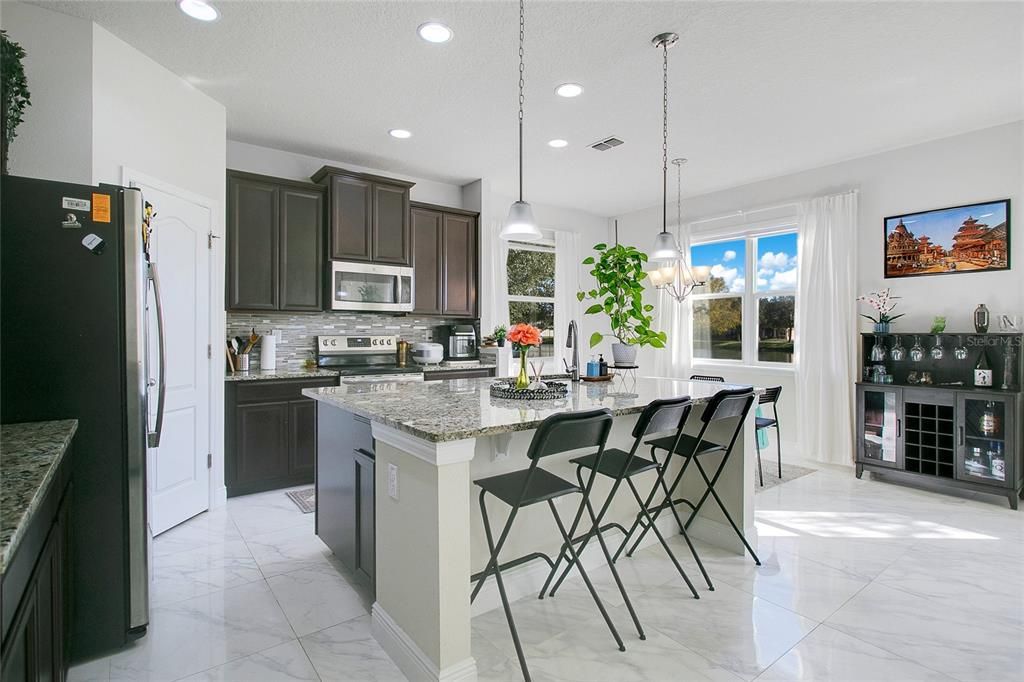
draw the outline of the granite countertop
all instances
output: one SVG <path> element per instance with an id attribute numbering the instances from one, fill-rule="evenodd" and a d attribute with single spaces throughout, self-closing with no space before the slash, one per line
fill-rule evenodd
<path id="1" fill-rule="evenodd" d="M 495 378 L 484 378 L 434 382 L 396 381 L 343 381 L 341 386 L 304 389 L 303 395 L 398 429 L 430 442 L 444 442 L 536 428 L 542 420 L 555 413 L 609 407 L 616 416 L 639 413 L 653 399 L 687 395 L 697 402 L 705 402 L 719 390 L 742 387 L 729 384 L 659 378 L 617 376 L 607 382 L 569 384 L 569 393 L 565 399 L 525 401 L 492 398 L 488 390 Z"/>
<path id="2" fill-rule="evenodd" d="M 66 452 L 78 425 L 77 420 L 51 421 L 3 425 L 0 429 L 0 577 L 4 573 L 9 559 L 13 555 L 30 520 L 44 496 L 48 487 Z"/>
<path id="3" fill-rule="evenodd" d="M 423 365 L 422 369 L 424 373 L 439 372 L 471 371 L 485 369 L 496 369 L 496 363 L 478 362 L 471 362 L 467 361 L 454 365 L 448 365 L 444 364 L 436 365 Z"/>
<path id="4" fill-rule="evenodd" d="M 246 372 L 230 372 L 225 375 L 225 382 L 250 381 L 257 381 L 327 377 L 336 377 L 339 373 L 334 370 L 318 368 L 280 368 L 273 370 L 254 370 Z"/>

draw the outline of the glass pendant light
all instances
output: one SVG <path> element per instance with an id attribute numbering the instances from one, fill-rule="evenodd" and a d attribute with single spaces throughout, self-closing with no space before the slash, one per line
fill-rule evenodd
<path id="1" fill-rule="evenodd" d="M 703 266 L 690 268 L 683 253 L 678 241 L 673 238 L 673 247 L 679 255 L 672 260 L 657 262 L 654 269 L 647 271 L 648 278 L 657 289 L 666 291 L 672 298 L 681 303 L 695 288 L 706 285 L 710 274 L 710 268 Z M 671 161 L 677 168 L 677 225 L 682 226 L 682 202 L 681 179 L 682 166 L 688 161 L 683 158 L 678 158 Z"/>
<path id="2" fill-rule="evenodd" d="M 518 85 L 519 93 L 518 128 L 519 156 L 519 198 L 511 206 L 500 235 L 501 239 L 521 241 L 535 241 L 543 238 L 534 218 L 531 207 L 523 198 L 523 130 L 524 108 L 524 44 L 525 28 L 524 0 L 520 0 L 519 35 L 519 80 Z"/>
<path id="3" fill-rule="evenodd" d="M 656 238 L 653 249 L 649 255 L 649 260 L 656 263 L 666 263 L 679 259 L 682 255 L 675 238 L 667 229 L 667 177 L 668 157 L 667 153 L 668 131 L 668 70 L 667 53 L 669 48 L 676 44 L 679 36 L 675 33 L 668 32 L 657 35 L 651 40 L 654 46 L 663 50 L 663 144 L 662 148 L 663 164 L 663 214 L 662 229 Z"/>

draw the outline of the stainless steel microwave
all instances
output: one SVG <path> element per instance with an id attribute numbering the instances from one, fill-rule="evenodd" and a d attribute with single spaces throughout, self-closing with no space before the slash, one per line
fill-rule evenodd
<path id="1" fill-rule="evenodd" d="M 411 312 L 414 306 L 413 267 L 368 264 L 339 261 L 332 261 L 331 284 L 331 309 L 337 310 L 396 312 Z"/>

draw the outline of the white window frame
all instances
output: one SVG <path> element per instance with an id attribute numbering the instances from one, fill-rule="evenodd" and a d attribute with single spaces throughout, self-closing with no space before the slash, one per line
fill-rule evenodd
<path id="1" fill-rule="evenodd" d="M 707 233 L 691 240 L 690 249 L 701 246 L 714 243 L 744 241 L 745 247 L 744 291 L 740 292 L 698 293 L 691 294 L 690 317 L 690 340 L 692 349 L 696 329 L 693 317 L 693 303 L 703 300 L 740 298 L 742 319 L 741 332 L 741 360 L 692 357 L 692 366 L 697 367 L 749 367 L 761 370 L 792 372 L 797 368 L 799 360 L 799 329 L 797 325 L 799 301 L 796 285 L 791 289 L 758 291 L 756 287 L 758 268 L 758 239 L 792 233 L 799 237 L 797 221 L 790 219 L 758 224 L 750 224 L 721 233 Z M 794 296 L 794 352 L 792 363 L 760 361 L 758 357 L 759 322 L 758 308 L 760 299 L 779 296 Z"/>
<path id="2" fill-rule="evenodd" d="M 552 254 L 557 258 L 554 239 L 542 239 L 531 243 L 513 241 L 509 243 L 508 250 L 532 251 Z M 515 295 L 506 292 L 508 305 L 515 302 L 538 303 L 551 303 L 553 311 L 557 305 L 555 296 L 547 297 Z M 550 360 L 552 356 L 545 356 L 544 360 Z M 510 318 L 511 324 L 515 323 Z"/>

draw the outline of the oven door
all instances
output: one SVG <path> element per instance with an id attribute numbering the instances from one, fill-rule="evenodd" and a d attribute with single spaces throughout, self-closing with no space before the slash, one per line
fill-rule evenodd
<path id="1" fill-rule="evenodd" d="M 333 261 L 332 265 L 331 282 L 332 310 L 341 310 L 393 312 L 409 312 L 413 310 L 414 301 L 413 282 L 413 269 L 409 267 L 389 266 Z"/>

